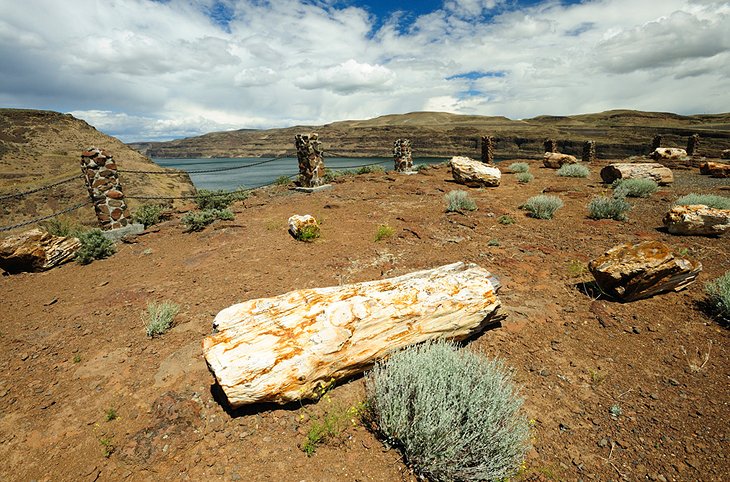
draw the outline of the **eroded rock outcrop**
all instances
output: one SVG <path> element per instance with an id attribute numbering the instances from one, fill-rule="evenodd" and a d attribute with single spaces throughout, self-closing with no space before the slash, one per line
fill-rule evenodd
<path id="1" fill-rule="evenodd" d="M 544 155 L 543 162 L 544 166 L 548 168 L 556 169 L 560 168 L 563 164 L 575 164 L 579 162 L 577 158 L 574 156 L 566 154 L 554 152 L 546 152 Z"/>
<path id="2" fill-rule="evenodd" d="M 472 187 L 494 187 L 499 186 L 501 179 L 501 172 L 497 167 L 483 163 L 467 157 L 457 156 L 451 159 L 450 164 L 452 171 L 452 176 L 456 182 Z"/>
<path id="3" fill-rule="evenodd" d="M 606 183 L 611 183 L 618 179 L 652 179 L 660 185 L 666 185 L 671 184 L 674 180 L 672 170 L 658 163 L 614 163 L 603 168 L 600 173 L 602 180 Z"/>
<path id="4" fill-rule="evenodd" d="M 663 223 L 667 228 L 670 233 L 680 235 L 693 235 L 718 236 L 723 234 L 730 230 L 730 210 L 712 208 L 704 205 L 681 205 L 672 207 L 663 219 Z"/>
<path id="5" fill-rule="evenodd" d="M 10 273 L 44 271 L 69 261 L 73 259 L 81 245 L 78 238 L 54 236 L 44 230 L 37 228 L 3 239 L 0 243 L 0 268 Z"/>

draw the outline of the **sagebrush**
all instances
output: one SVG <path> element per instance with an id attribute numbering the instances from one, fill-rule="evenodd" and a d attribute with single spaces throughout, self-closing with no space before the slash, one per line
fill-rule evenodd
<path id="1" fill-rule="evenodd" d="M 521 209 L 527 210 L 532 217 L 540 219 L 552 219 L 556 211 L 564 206 L 563 202 L 558 196 L 546 195 L 542 194 L 529 198 L 521 207 Z"/>
<path id="2" fill-rule="evenodd" d="M 516 178 L 519 183 L 528 183 L 535 179 L 534 178 L 534 177 L 531 173 L 527 172 L 521 172 L 516 174 Z"/>
<path id="3" fill-rule="evenodd" d="M 708 301 L 713 311 L 719 316 L 730 322 L 730 271 L 727 271 L 724 275 L 714 280 L 709 282 L 705 285 L 705 289 L 708 296 Z"/>
<path id="4" fill-rule="evenodd" d="M 586 166 L 579 164 L 564 164 L 555 172 L 559 176 L 564 177 L 585 178 L 589 176 L 590 170 Z"/>
<path id="5" fill-rule="evenodd" d="M 405 349 L 378 363 L 366 377 L 368 404 L 372 421 L 388 442 L 401 449 L 408 463 L 421 475 L 432 480 L 443 481 L 503 480 L 514 475 L 524 459 L 529 446 L 529 424 L 521 409 L 523 403 L 514 384 L 512 377 L 501 361 L 489 359 L 445 341 L 434 341 Z"/>
<path id="6" fill-rule="evenodd" d="M 631 205 L 623 197 L 617 197 L 597 196 L 592 199 L 587 206 L 588 210 L 588 216 L 593 219 L 611 219 L 619 221 L 623 221 L 627 219 L 626 213 L 631 209 Z"/>
<path id="7" fill-rule="evenodd" d="M 233 202 L 246 199 L 249 195 L 248 191 L 241 190 L 230 192 L 222 190 L 210 190 L 200 189 L 197 193 L 195 201 L 200 210 L 222 210 L 230 206 Z"/>
<path id="8" fill-rule="evenodd" d="M 234 215 L 229 209 L 205 209 L 207 210 L 193 211 L 186 214 L 181 218 L 181 222 L 185 225 L 185 230 L 189 232 L 196 231 L 200 231 L 216 220 L 230 220 L 234 219 Z"/>
<path id="9" fill-rule="evenodd" d="M 161 221 L 164 207 L 156 204 L 148 204 L 139 207 L 134 213 L 133 218 L 135 222 L 143 224 L 145 228 L 157 224 Z"/>
<path id="10" fill-rule="evenodd" d="M 614 197 L 631 197 L 644 198 L 649 197 L 658 190 L 658 185 L 654 180 L 637 178 L 638 179 L 618 179 L 612 183 L 613 193 Z"/>
<path id="11" fill-rule="evenodd" d="M 507 168 L 513 173 L 524 173 L 529 171 L 529 164 L 524 162 L 515 162 L 517 163 L 513 163 Z"/>
<path id="12" fill-rule="evenodd" d="M 357 168 L 356 174 L 360 175 L 361 174 L 376 173 L 380 173 L 385 172 L 385 170 L 382 166 L 378 165 L 369 165 L 367 166 L 363 166 L 358 169 Z"/>
<path id="13" fill-rule="evenodd" d="M 98 259 L 102 259 L 111 256 L 116 252 L 116 248 L 113 242 L 104 237 L 100 229 L 93 229 L 77 235 L 81 245 L 76 254 L 75 259 L 79 264 L 86 265 Z"/>
<path id="14" fill-rule="evenodd" d="M 379 226 L 376 232 L 375 239 L 373 239 L 377 242 L 390 237 L 394 234 L 394 229 L 386 224 L 384 224 Z"/>
<path id="15" fill-rule="evenodd" d="M 718 196 L 720 195 L 691 193 L 681 197 L 674 202 L 674 205 L 705 205 L 711 208 L 722 209 L 730 209 L 730 197 Z"/>
<path id="16" fill-rule="evenodd" d="M 53 218 L 43 223 L 42 226 L 48 233 L 55 236 L 68 237 L 79 237 L 81 233 L 85 232 L 87 230 L 75 220 L 64 216 Z"/>
<path id="17" fill-rule="evenodd" d="M 146 330 L 147 336 L 154 337 L 162 335 L 172 327 L 173 321 L 179 310 L 179 305 L 169 301 L 151 302 L 147 304 Z"/>
<path id="18" fill-rule="evenodd" d="M 470 198 L 467 192 L 460 190 L 452 190 L 443 197 L 447 205 L 446 212 L 457 212 L 462 213 L 465 211 L 473 211 L 477 209 L 476 203 Z"/>

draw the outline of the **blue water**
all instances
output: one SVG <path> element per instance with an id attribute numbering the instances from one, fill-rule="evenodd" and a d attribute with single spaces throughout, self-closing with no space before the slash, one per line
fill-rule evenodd
<path id="1" fill-rule="evenodd" d="M 295 176 L 298 172 L 298 166 L 296 158 L 281 158 L 265 164 L 221 172 L 190 174 L 191 179 L 197 188 L 213 190 L 221 189 L 226 190 L 233 190 L 241 188 L 252 188 L 271 183 L 281 176 Z M 188 172 L 192 171 L 233 167 L 256 163 L 265 160 L 260 158 L 225 158 L 205 159 L 193 158 L 187 159 L 157 158 L 153 161 L 162 166 L 180 169 Z M 393 158 L 325 158 L 326 168 L 330 170 L 342 170 L 373 163 L 378 163 L 387 170 L 393 169 Z M 444 162 L 446 158 L 414 158 L 414 166 Z"/>

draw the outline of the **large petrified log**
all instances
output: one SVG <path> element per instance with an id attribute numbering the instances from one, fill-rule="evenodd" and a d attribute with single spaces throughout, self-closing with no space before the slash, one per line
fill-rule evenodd
<path id="1" fill-rule="evenodd" d="M 555 152 L 545 152 L 543 159 L 544 166 L 548 168 L 557 169 L 561 167 L 565 164 L 575 164 L 579 162 L 576 157 L 571 155 Z"/>
<path id="2" fill-rule="evenodd" d="M 464 156 L 455 156 L 450 160 L 450 164 L 452 171 L 452 176 L 455 181 L 470 187 L 494 187 L 499 186 L 501 179 L 501 171 L 496 167 L 492 165 L 488 165 Z"/>
<path id="3" fill-rule="evenodd" d="M 489 272 L 474 264 L 455 263 L 430 270 L 416 272 L 394 278 L 325 288 L 297 290 L 271 298 L 254 299 L 227 308 L 218 313 L 213 323 L 214 333 L 203 340 L 203 350 L 208 366 L 233 407 L 263 401 L 281 403 L 315 397 L 323 385 L 364 371 L 377 360 L 402 347 L 441 337 L 465 339 L 493 323 L 500 303 L 495 292 L 500 284 Z"/>
<path id="4" fill-rule="evenodd" d="M 730 210 L 724 209 L 711 208 L 705 205 L 681 205 L 672 207 L 668 213 L 663 217 L 663 224 L 666 226 L 669 233 L 681 235 L 692 235 L 719 236 L 730 230 Z"/>
<path id="5" fill-rule="evenodd" d="M 589 269 L 601 289 L 612 296 L 625 301 L 632 301 L 652 296 L 659 293 L 673 290 L 678 291 L 695 281 L 702 269 L 702 264 L 675 256 L 669 246 L 657 241 L 646 241 L 635 245 L 625 244 L 616 246 L 589 263 Z"/>
<path id="6" fill-rule="evenodd" d="M 651 158 L 658 161 L 661 160 L 667 161 L 672 160 L 680 160 L 686 158 L 688 154 L 686 150 L 679 148 L 667 148 L 659 147 L 654 150 L 650 155 Z"/>
<path id="7" fill-rule="evenodd" d="M 673 182 L 673 175 L 670 169 L 658 163 L 614 163 L 603 168 L 600 173 L 602 180 L 607 183 L 611 183 L 618 179 L 634 179 L 638 178 L 654 180 L 658 185 L 666 185 Z"/>
<path id="8" fill-rule="evenodd" d="M 707 175 L 717 178 L 726 178 L 730 177 L 730 163 L 724 163 L 707 161 L 700 164 L 699 167 L 700 174 Z"/>
<path id="9" fill-rule="evenodd" d="M 25 271 L 44 271 L 71 260 L 75 257 L 76 253 L 80 247 L 80 241 L 74 237 L 66 237 L 54 236 L 39 228 L 35 228 L 7 238 L 0 242 L 0 268 L 10 273 L 15 273 Z"/>

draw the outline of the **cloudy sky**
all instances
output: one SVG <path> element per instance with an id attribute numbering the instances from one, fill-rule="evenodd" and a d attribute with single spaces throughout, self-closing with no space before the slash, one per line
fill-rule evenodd
<path id="1" fill-rule="evenodd" d="M 47 109 L 70 113 L 125 141 L 169 139 L 228 129 L 281 127 L 427 110 L 526 118 L 542 114 L 562 115 L 624 108 L 692 114 L 730 111 L 730 1 L 712 0 L 425 0 L 421 1 L 355 0 L 0 0 L 0 107 Z"/>

